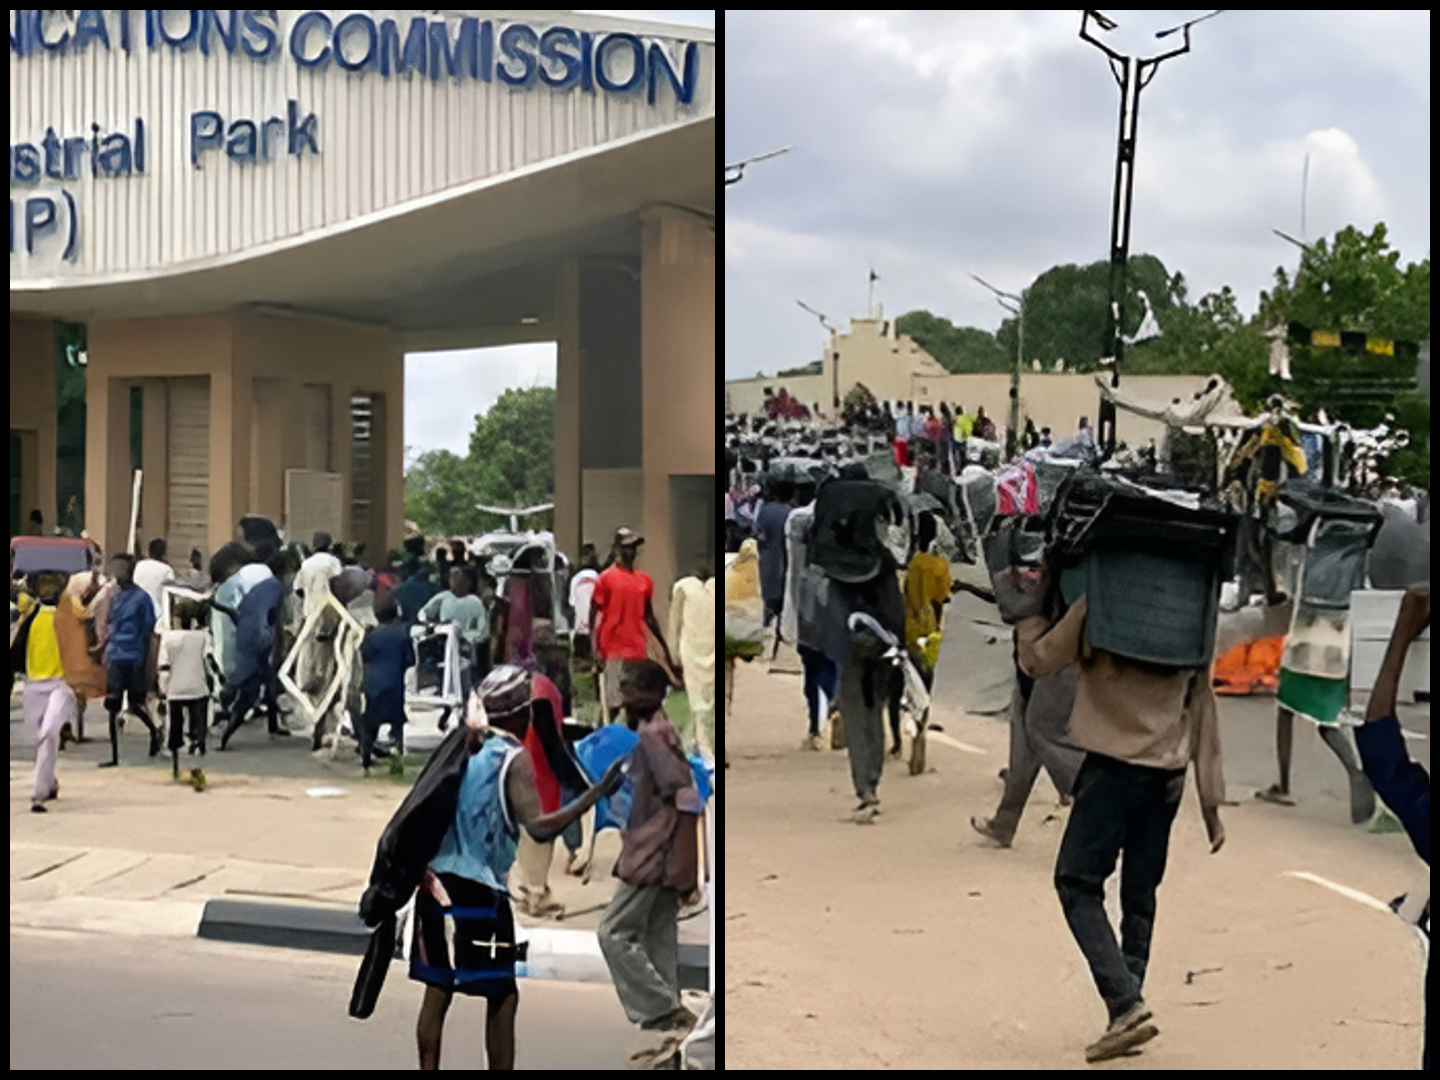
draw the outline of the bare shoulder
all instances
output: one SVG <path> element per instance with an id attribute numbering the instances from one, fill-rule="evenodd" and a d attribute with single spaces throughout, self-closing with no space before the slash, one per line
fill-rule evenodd
<path id="1" fill-rule="evenodd" d="M 534 769 L 527 750 L 519 745 L 507 771 L 505 783 L 505 793 L 513 818 L 526 825 L 540 814 L 541 809 L 535 783 Z"/>

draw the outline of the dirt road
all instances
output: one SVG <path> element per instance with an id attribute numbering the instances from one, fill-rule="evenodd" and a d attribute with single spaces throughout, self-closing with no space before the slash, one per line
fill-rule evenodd
<path id="1" fill-rule="evenodd" d="M 845 752 L 800 750 L 805 725 L 799 675 L 769 673 L 762 662 L 739 666 L 728 739 L 732 762 L 726 824 L 726 1064 L 728 1068 L 1084 1069 L 1083 1048 L 1103 1030 L 1105 1011 L 1061 914 L 1051 879 L 1064 819 L 1045 820 L 1057 808 L 1054 789 L 1042 774 L 1012 850 L 991 849 L 967 824 L 971 815 L 991 813 L 998 799 L 1008 737 L 1003 717 L 966 714 L 959 706 L 972 680 L 989 681 L 1009 650 L 970 625 L 948 636 L 934 714 L 945 733 L 930 740 L 930 771 L 916 778 L 892 761 L 880 786 L 884 812 L 873 826 L 845 821 L 854 804 Z M 1423 956 L 1415 932 L 1397 918 L 1296 873 L 1305 873 L 1384 901 L 1415 886 L 1428 892 L 1428 871 L 1402 835 L 1377 835 L 1347 824 L 1344 776 L 1311 731 L 1296 731 L 1296 808 L 1259 803 L 1253 793 L 1273 779 L 1271 701 L 1225 698 L 1220 711 L 1231 805 L 1224 815 L 1229 840 L 1219 855 L 1209 853 L 1192 785 L 1175 824 L 1146 991 L 1161 1033 L 1140 1055 L 1096 1067 L 1111 1069 L 1415 1069 L 1421 1057 Z M 1401 718 L 1428 737 L 1428 707 Z"/>

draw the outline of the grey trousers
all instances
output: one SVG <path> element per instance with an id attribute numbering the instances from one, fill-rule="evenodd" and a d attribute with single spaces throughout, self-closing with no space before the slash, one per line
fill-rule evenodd
<path id="1" fill-rule="evenodd" d="M 680 1005 L 677 916 L 680 899 L 676 890 L 661 886 L 636 886 L 622 882 L 598 927 L 598 940 L 629 1021 L 639 1024 L 665 1016 Z"/>
<path id="2" fill-rule="evenodd" d="M 885 744 L 883 713 L 890 696 L 890 688 L 895 669 L 889 662 L 876 658 L 873 651 L 862 648 L 862 636 L 852 637 L 851 656 L 842 668 L 838 699 L 856 794 L 862 801 L 878 800 L 877 790 L 883 767 Z"/>
<path id="3" fill-rule="evenodd" d="M 1084 752 L 1068 744 L 1066 730 L 1077 687 L 1078 669 L 1072 664 L 1060 672 L 1034 681 L 1034 687 L 1027 702 L 1018 679 L 1012 700 L 1009 763 L 1001 802 L 992 821 L 992 830 L 1009 840 L 1013 839 L 1026 803 L 1042 767 L 1047 770 L 1059 794 L 1072 794 Z"/>

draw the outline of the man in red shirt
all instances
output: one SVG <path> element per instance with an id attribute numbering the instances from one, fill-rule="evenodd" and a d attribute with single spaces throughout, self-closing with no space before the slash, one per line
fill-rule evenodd
<path id="1" fill-rule="evenodd" d="M 647 660 L 647 627 L 663 650 L 667 668 L 678 673 L 679 667 L 674 661 L 653 611 L 654 582 L 648 575 L 635 569 L 635 562 L 643 537 L 622 526 L 616 532 L 614 545 L 617 561 L 600 575 L 592 596 L 590 633 L 597 657 L 604 666 L 604 706 L 611 721 L 615 719 L 621 705 L 619 682 L 624 661 Z"/>

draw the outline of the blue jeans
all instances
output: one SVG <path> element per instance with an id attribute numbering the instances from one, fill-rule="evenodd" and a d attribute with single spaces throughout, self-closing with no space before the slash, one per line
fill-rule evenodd
<path id="1" fill-rule="evenodd" d="M 1146 768 L 1092 753 L 1087 755 L 1075 782 L 1074 803 L 1057 859 L 1054 882 L 1070 929 L 1089 965 L 1097 987 L 1113 1021 L 1141 999 L 1156 911 L 1155 893 L 1165 871 L 1170 831 L 1183 792 L 1185 771 Z M 1118 943 L 1104 907 L 1103 889 L 1122 849 L 1125 855 L 1121 881 L 1121 939 Z"/>
<path id="2" fill-rule="evenodd" d="M 796 647 L 802 663 L 804 675 L 804 694 L 808 709 L 809 725 L 809 734 L 819 735 L 821 721 L 825 718 L 820 715 L 819 695 L 822 691 L 831 708 L 836 707 L 840 677 L 840 665 L 817 650 L 802 644 Z"/>

